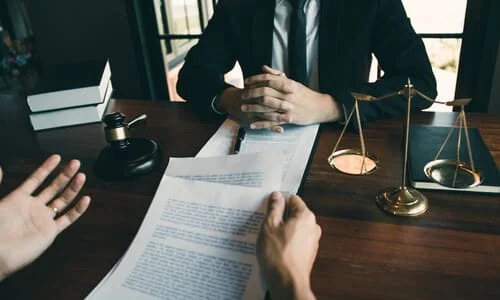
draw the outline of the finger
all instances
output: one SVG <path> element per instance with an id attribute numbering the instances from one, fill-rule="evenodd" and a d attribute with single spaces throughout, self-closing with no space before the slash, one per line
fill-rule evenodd
<path id="1" fill-rule="evenodd" d="M 272 131 L 278 133 L 282 133 L 284 132 L 284 128 L 281 126 L 275 125 L 277 126 L 273 126 L 269 129 Z"/>
<path id="2" fill-rule="evenodd" d="M 296 83 L 292 80 L 284 79 L 280 79 L 278 80 L 271 80 L 267 82 L 267 87 L 269 87 L 280 92 L 287 94 L 293 93 L 295 89 L 294 87 Z"/>
<path id="3" fill-rule="evenodd" d="M 265 96 L 275 98 L 280 100 L 284 100 L 286 94 L 283 93 L 267 86 L 263 86 L 258 87 L 253 87 L 245 89 L 241 96 L 243 100 L 247 103 L 251 103 L 260 104 L 264 100 L 259 98 L 267 97 Z"/>
<path id="4" fill-rule="evenodd" d="M 57 219 L 55 220 L 57 228 L 58 234 L 64 230 L 78 219 L 81 215 L 85 213 L 85 212 L 89 206 L 91 200 L 89 196 L 84 196 L 78 201 L 74 207 L 62 215 Z"/>
<path id="5" fill-rule="evenodd" d="M 55 219 L 59 212 L 59 209 L 58 208 L 54 206 L 49 205 L 47 206 L 46 206 L 49 212 L 48 213 L 51 218 Z"/>
<path id="6" fill-rule="evenodd" d="M 245 104 L 241 107 L 245 106 L 246 111 L 253 112 L 265 112 L 272 111 L 276 111 L 286 113 L 293 109 L 294 105 L 291 103 L 275 97 L 269 96 L 264 96 L 253 100 L 253 102 L 257 104 Z M 263 108 L 268 109 L 264 110 Z"/>
<path id="7" fill-rule="evenodd" d="M 275 109 L 258 104 L 245 104 L 241 106 L 242 113 L 243 112 L 260 112 L 258 113 L 265 112 L 271 112 L 275 111 Z"/>
<path id="8" fill-rule="evenodd" d="M 298 217 L 302 214 L 308 209 L 306 205 L 302 199 L 298 196 L 295 195 L 291 196 L 288 202 L 287 211 L 288 209 L 288 214 L 289 218 L 294 218 Z"/>
<path id="9" fill-rule="evenodd" d="M 286 77 L 281 76 L 284 74 L 280 72 L 275 74 L 269 73 L 265 73 L 254 75 L 245 79 L 244 83 L 246 87 L 257 86 L 264 84 L 265 84 L 269 81 L 274 80 L 281 80 Z"/>
<path id="10" fill-rule="evenodd" d="M 2 182 L 3 176 L 3 172 L 1 166 L 0 168 L 0 184 Z"/>
<path id="11" fill-rule="evenodd" d="M 279 76 L 285 76 L 286 78 L 286 74 L 285 73 L 280 71 L 276 69 L 274 69 L 267 65 L 263 65 L 262 69 L 263 71 L 263 72 Z"/>
<path id="12" fill-rule="evenodd" d="M 47 203 L 62 191 L 66 187 L 73 177 L 77 172 L 80 167 L 80 161 L 76 160 L 71 160 L 66 166 L 62 172 L 53 180 L 51 184 L 40 193 L 37 197 L 41 202 Z"/>
<path id="13" fill-rule="evenodd" d="M 75 177 L 70 184 L 64 191 L 60 196 L 50 203 L 50 206 L 56 208 L 60 211 L 63 211 L 75 198 L 78 194 L 82 188 L 85 182 L 86 178 L 83 173 L 78 173 Z"/>
<path id="14" fill-rule="evenodd" d="M 285 114 L 280 113 L 276 112 L 267 112 L 265 113 L 255 113 L 255 115 L 258 119 L 266 121 L 273 121 L 277 122 L 284 123 L 288 122 L 290 118 Z"/>
<path id="15" fill-rule="evenodd" d="M 43 182 L 47 177 L 57 166 L 61 162 L 61 157 L 58 155 L 52 155 L 43 162 L 41 166 L 20 185 L 19 189 L 23 192 L 28 194 L 32 194 Z"/>
<path id="16" fill-rule="evenodd" d="M 273 192 L 269 198 L 267 214 L 267 222 L 268 226 L 275 227 L 279 226 L 283 220 L 283 217 L 285 209 L 285 199 L 283 195 L 279 192 Z"/>
<path id="17" fill-rule="evenodd" d="M 270 129 L 276 126 L 284 124 L 284 122 L 270 121 L 262 120 L 264 121 L 256 121 L 250 124 L 250 128 L 253 129 Z"/>
<path id="18" fill-rule="evenodd" d="M 272 68 L 264 64 L 263 69 L 264 73 L 267 73 L 275 75 L 279 75 L 281 78 L 281 80 L 274 80 L 271 82 L 269 82 L 269 86 L 282 91 L 283 92 L 287 93 L 291 93 L 294 91 L 293 80 L 286 80 L 288 79 L 285 73 L 278 70 Z"/>
<path id="19" fill-rule="evenodd" d="M 261 75 L 256 75 L 249 78 L 245 81 L 246 87 L 248 89 L 255 89 L 259 88 L 268 87 L 285 94 L 288 94 L 293 92 L 295 88 L 294 87 L 295 82 L 292 80 L 290 80 L 283 76 L 277 76 L 269 74 L 259 74 Z"/>

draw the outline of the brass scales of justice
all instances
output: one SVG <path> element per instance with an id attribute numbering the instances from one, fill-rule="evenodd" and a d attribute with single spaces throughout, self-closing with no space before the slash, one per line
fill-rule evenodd
<path id="1" fill-rule="evenodd" d="M 359 176 L 372 174 L 379 168 L 379 160 L 372 154 L 367 152 L 359 112 L 359 101 L 373 102 L 400 95 L 407 99 L 407 105 L 404 159 L 401 186 L 397 187 L 386 188 L 376 196 L 376 202 L 381 209 L 390 214 L 398 216 L 417 216 L 423 214 L 428 208 L 428 200 L 421 192 L 407 185 L 408 146 L 411 109 L 411 101 L 413 96 L 417 95 L 430 102 L 437 103 L 460 108 L 460 112 L 455 122 L 459 124 L 458 131 L 457 159 L 438 159 L 456 127 L 451 127 L 449 132 L 433 161 L 429 162 L 425 167 L 424 173 L 431 180 L 441 185 L 452 188 L 466 188 L 479 185 L 483 179 L 481 172 L 475 168 L 465 114 L 464 106 L 471 102 L 471 98 L 459 99 L 449 102 L 441 102 L 432 99 L 415 89 L 408 77 L 407 83 L 403 89 L 378 97 L 356 93 L 351 93 L 355 100 L 353 108 L 349 114 L 344 126 L 331 154 L 328 158 L 328 162 L 332 168 L 344 174 Z M 354 114 L 356 116 L 356 120 L 359 131 L 361 149 L 347 149 L 337 150 Z M 469 164 L 460 160 L 461 133 L 464 129 L 469 159 Z"/>

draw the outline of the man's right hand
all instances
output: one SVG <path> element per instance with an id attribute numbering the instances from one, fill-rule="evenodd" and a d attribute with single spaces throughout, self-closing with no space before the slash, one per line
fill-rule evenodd
<path id="1" fill-rule="evenodd" d="M 307 207 L 303 200 L 297 196 L 292 196 L 286 205 L 284 197 L 280 192 L 274 192 L 269 199 L 268 211 L 260 232 L 257 243 L 257 256 L 262 275 L 268 286 L 273 299 L 309 299 L 316 299 L 310 288 L 310 274 L 316 257 L 321 235 L 321 228 L 316 222 L 316 217 Z M 285 205 L 287 212 L 285 216 Z"/>
<path id="2" fill-rule="evenodd" d="M 220 93 L 215 103 L 215 108 L 219 111 L 227 113 L 239 123 L 244 126 L 249 126 L 254 123 L 263 120 L 260 116 L 268 114 L 272 115 L 277 114 L 280 108 L 272 108 L 264 104 L 263 101 L 267 101 L 267 99 L 263 97 L 256 99 L 244 99 L 243 95 L 248 92 L 249 89 L 255 88 L 255 86 L 251 86 L 243 89 L 232 87 L 227 88 Z M 269 130 L 281 133 L 283 129 L 280 125 L 284 124 L 287 122 L 279 121 L 273 121 L 268 127 Z M 248 110 L 249 105 L 253 107 L 253 112 Z M 280 101 L 284 105 L 288 105 L 285 101 Z M 254 110 L 256 106 L 259 110 Z"/>

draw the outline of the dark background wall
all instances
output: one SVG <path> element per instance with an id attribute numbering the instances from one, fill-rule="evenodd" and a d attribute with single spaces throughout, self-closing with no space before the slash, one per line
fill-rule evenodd
<path id="1" fill-rule="evenodd" d="M 68 64 L 100 59 L 106 57 L 110 58 L 115 97 L 122 98 L 148 98 L 146 83 L 142 69 L 141 54 L 134 29 L 133 19 L 130 15 L 130 1 L 120 0 L 26 0 L 26 4 L 33 31 L 35 35 L 42 66 L 48 66 L 52 64 Z"/>
<path id="2" fill-rule="evenodd" d="M 499 45 L 497 53 L 496 66 L 493 78 L 492 90 L 489 103 L 489 107 L 488 112 L 491 113 L 495 113 L 500 114 L 500 45 Z"/>

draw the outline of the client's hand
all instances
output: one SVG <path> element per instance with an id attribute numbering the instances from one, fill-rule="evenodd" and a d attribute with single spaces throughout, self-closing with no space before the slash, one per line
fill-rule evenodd
<path id="1" fill-rule="evenodd" d="M 263 223 L 257 242 L 257 256 L 262 274 L 269 287 L 270 292 L 273 299 L 315 299 L 310 287 L 310 275 L 317 252 L 321 235 L 321 228 L 316 222 L 316 217 L 307 207 L 301 198 L 297 196 L 292 196 L 286 205 L 282 193 L 274 192 L 270 198 L 267 216 Z M 287 207 L 285 216 L 285 204 Z"/>
<path id="2" fill-rule="evenodd" d="M 36 195 L 32 195 L 48 176 L 58 165 L 61 160 L 60 155 L 52 155 L 29 177 L 17 188 L 0 200 L 0 280 L 30 263 L 43 253 L 51 244 L 57 235 L 78 219 L 88 208 L 90 201 L 90 197 L 84 196 L 72 208 L 61 214 L 75 198 L 81 189 L 85 181 L 85 175 L 77 172 L 81 163 L 77 160 L 70 161 L 61 173 L 52 181 L 50 185 Z M 0 168 L 0 183 L 2 179 L 2 172 Z"/>

